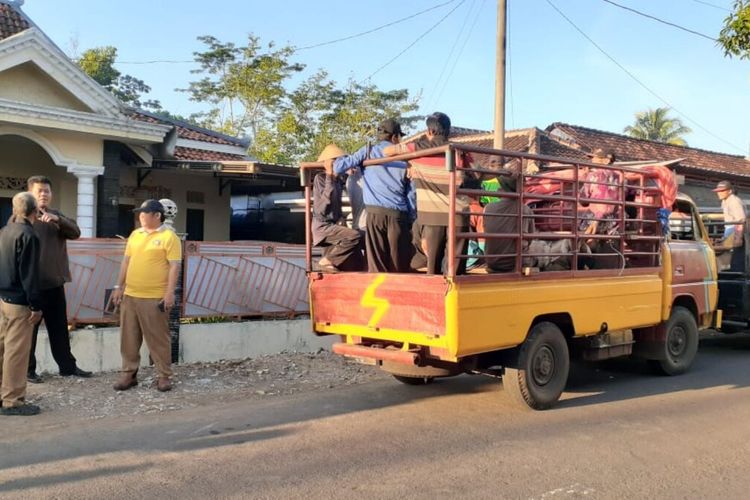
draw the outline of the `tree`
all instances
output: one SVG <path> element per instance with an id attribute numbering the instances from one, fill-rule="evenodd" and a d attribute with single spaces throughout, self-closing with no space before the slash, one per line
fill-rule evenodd
<path id="1" fill-rule="evenodd" d="M 188 92 L 192 101 L 209 103 L 213 105 L 213 109 L 204 115 L 207 125 L 231 135 L 239 135 L 249 130 L 251 136 L 255 136 L 265 119 L 274 113 L 286 94 L 283 84 L 292 75 L 303 70 L 305 66 L 288 61 L 294 52 L 293 48 L 287 46 L 276 50 L 273 41 L 266 46 L 267 52 L 262 52 L 259 38 L 251 34 L 245 47 L 238 47 L 231 43 L 224 43 L 212 36 L 202 36 L 197 38 L 207 46 L 207 51 L 194 53 L 196 62 L 200 63 L 200 68 L 191 72 L 205 75 L 200 80 L 190 83 L 189 88 L 177 90 Z"/>
<path id="2" fill-rule="evenodd" d="M 159 102 L 155 100 L 143 100 L 143 95 L 149 93 L 151 89 L 145 82 L 130 75 L 124 75 L 114 67 L 117 55 L 117 48 L 110 46 L 97 47 L 84 51 L 78 61 L 79 66 L 92 78 L 116 96 L 123 103 L 136 107 L 157 110 L 162 110 Z"/>
<path id="3" fill-rule="evenodd" d="M 682 136 L 691 133 L 691 129 L 684 125 L 679 118 L 671 118 L 667 116 L 670 108 L 663 108 L 649 109 L 646 111 L 636 113 L 634 125 L 625 127 L 623 132 L 635 138 L 652 140 L 675 145 L 686 146 L 687 143 Z"/>
<path id="4" fill-rule="evenodd" d="M 731 13 L 724 21 L 724 26 L 720 32 L 717 42 L 723 48 L 725 56 L 732 57 L 736 56 L 742 59 L 746 59 L 750 58 L 750 0 L 736 0 Z"/>
<path id="5" fill-rule="evenodd" d="M 410 98 L 407 89 L 382 91 L 372 84 L 363 84 L 350 80 L 342 89 L 320 69 L 293 88 L 290 79 L 304 70 L 304 65 L 293 62 L 294 49 L 288 46 L 276 49 L 274 42 L 265 45 L 265 51 L 261 51 L 261 40 L 251 34 L 246 47 L 238 47 L 231 43 L 224 43 L 211 36 L 198 37 L 206 46 L 206 51 L 194 53 L 195 59 L 201 67 L 193 72 L 202 77 L 181 91 L 189 92 L 191 101 L 210 103 L 211 108 L 200 117 L 201 125 L 233 135 L 248 135 L 252 142 L 248 153 L 264 162 L 288 164 L 313 159 L 326 144 L 334 141 L 346 150 L 353 151 L 373 139 L 377 122 L 386 117 L 399 118 L 406 126 L 418 117 L 405 116 L 418 108 L 418 98 Z"/>

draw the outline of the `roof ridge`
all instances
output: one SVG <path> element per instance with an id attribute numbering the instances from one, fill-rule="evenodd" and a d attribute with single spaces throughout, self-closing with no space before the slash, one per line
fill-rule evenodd
<path id="1" fill-rule="evenodd" d="M 666 143 L 649 139 L 644 139 L 633 137 L 623 134 L 573 124 L 569 124 L 564 122 L 554 122 L 545 129 L 548 134 L 554 127 L 567 127 L 584 130 L 607 135 L 623 138 L 628 140 L 637 141 L 654 144 L 660 146 L 665 146 L 692 150 L 694 151 L 731 157 L 737 159 L 748 160 L 744 155 L 738 155 L 689 146 L 684 146 Z"/>

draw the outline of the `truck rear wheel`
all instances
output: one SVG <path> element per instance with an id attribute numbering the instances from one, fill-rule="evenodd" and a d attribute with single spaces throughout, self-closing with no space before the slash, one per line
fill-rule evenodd
<path id="1" fill-rule="evenodd" d="M 675 306 L 672 311 L 671 315 L 665 326 L 666 332 L 666 338 L 663 344 L 663 359 L 649 360 L 649 365 L 659 373 L 667 375 L 677 375 L 686 372 L 692 364 L 697 352 L 699 340 L 699 333 L 695 318 L 689 310 L 680 306 Z"/>
<path id="2" fill-rule="evenodd" d="M 555 324 L 548 322 L 542 322 L 534 325 L 527 338 L 521 346 L 518 354 L 516 366 L 512 368 L 506 367 L 503 377 L 503 388 L 515 401 L 524 406 L 537 410 L 549 409 L 559 398 L 563 391 L 567 381 L 570 365 L 569 353 L 567 343 L 561 331 Z"/>

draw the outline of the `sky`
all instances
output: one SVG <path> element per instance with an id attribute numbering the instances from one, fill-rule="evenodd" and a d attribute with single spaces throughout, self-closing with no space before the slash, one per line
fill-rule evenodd
<path id="1" fill-rule="evenodd" d="M 132 0 L 115 2 L 103 0 L 26 0 L 22 10 L 66 53 L 73 55 L 91 47 L 110 45 L 118 47 L 118 70 L 144 80 L 153 89 L 150 95 L 173 113 L 187 115 L 207 108 L 189 100 L 187 94 L 175 91 L 196 78 L 194 63 L 144 63 L 148 61 L 192 61 L 194 52 L 203 50 L 197 36 L 212 35 L 221 40 L 242 45 L 251 33 L 266 42 L 304 47 L 368 31 L 436 6 L 440 6 L 404 21 L 360 37 L 297 52 L 293 59 L 307 68 L 290 86 L 321 68 L 342 85 L 350 78 L 360 81 L 368 78 L 382 90 L 405 88 L 420 99 L 420 113 L 447 112 L 455 126 L 485 130 L 493 129 L 497 0 L 395 0 L 363 1 L 341 0 L 211 0 Z M 545 127 L 557 121 L 619 133 L 633 121 L 636 111 L 667 106 L 694 131 L 685 137 L 691 147 L 750 156 L 750 61 L 726 58 L 714 41 L 641 17 L 602 0 L 508 0 L 508 29 L 506 129 Z M 615 0 L 620 4 L 715 38 L 733 2 L 729 0 Z M 554 4 L 589 40 L 549 4 Z"/>

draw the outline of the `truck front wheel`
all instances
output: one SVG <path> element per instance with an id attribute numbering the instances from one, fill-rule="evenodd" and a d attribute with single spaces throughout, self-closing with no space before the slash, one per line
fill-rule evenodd
<path id="1" fill-rule="evenodd" d="M 663 351 L 663 359 L 649 360 L 649 364 L 658 372 L 667 375 L 676 375 L 686 372 L 692 364 L 697 352 L 699 340 L 699 333 L 695 318 L 689 310 L 680 306 L 675 306 L 665 327 L 666 337 L 662 347 Z"/>
<path id="2" fill-rule="evenodd" d="M 518 353 L 517 360 L 514 367 L 506 367 L 503 376 L 503 386 L 505 391 L 510 394 L 513 399 L 520 404 L 536 410 L 542 410 L 550 408 L 559 398 L 567 382 L 570 364 L 569 353 L 567 343 L 561 331 L 555 324 L 548 322 L 542 322 L 533 326 L 527 338 L 521 346 Z"/>

